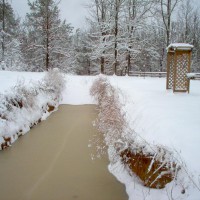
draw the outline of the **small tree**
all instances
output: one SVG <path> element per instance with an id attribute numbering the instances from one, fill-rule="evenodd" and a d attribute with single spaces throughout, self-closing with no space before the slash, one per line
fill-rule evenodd
<path id="1" fill-rule="evenodd" d="M 172 16 L 173 12 L 177 5 L 181 0 L 160 0 L 161 12 L 161 14 L 163 21 L 166 32 L 166 45 L 168 46 L 170 44 L 171 34 L 171 30 Z"/>

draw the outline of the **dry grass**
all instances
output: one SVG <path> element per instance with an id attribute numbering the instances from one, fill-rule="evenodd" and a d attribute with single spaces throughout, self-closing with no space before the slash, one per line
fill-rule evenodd
<path id="1" fill-rule="evenodd" d="M 127 125 L 126 120 L 123 113 L 122 113 L 120 101 L 119 100 L 118 91 L 110 85 L 106 78 L 102 77 L 101 77 L 94 82 L 90 92 L 91 94 L 95 99 L 98 103 L 98 118 L 95 122 L 95 125 L 99 131 L 100 134 L 104 136 L 102 140 L 102 136 L 96 136 L 94 140 L 93 141 L 93 146 L 96 145 L 97 147 L 97 155 L 104 154 L 107 149 L 106 146 L 112 145 L 113 146 L 117 146 L 118 142 L 123 140 L 123 133 Z"/>
<path id="2" fill-rule="evenodd" d="M 165 161 L 165 157 L 162 158 L 163 161 L 160 161 L 160 160 L 156 158 L 155 154 L 150 153 L 145 155 L 142 151 L 138 152 L 132 152 L 131 149 L 127 149 L 121 153 L 122 161 L 126 164 L 128 165 L 132 172 L 134 172 L 142 181 L 144 185 L 145 186 L 151 188 L 161 189 L 165 187 L 167 183 L 170 183 L 175 177 L 177 173 L 177 167 L 176 163 L 166 162 Z"/>

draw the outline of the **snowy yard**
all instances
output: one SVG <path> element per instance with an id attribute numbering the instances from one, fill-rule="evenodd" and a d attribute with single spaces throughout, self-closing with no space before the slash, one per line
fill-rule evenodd
<path id="1" fill-rule="evenodd" d="M 134 130 L 151 143 L 158 143 L 167 146 L 171 148 L 175 148 L 178 152 L 181 151 L 181 155 L 184 155 L 184 160 L 186 160 L 189 168 L 189 166 L 194 170 L 200 172 L 200 162 L 197 162 L 198 155 L 200 151 L 199 145 L 200 139 L 200 81 L 191 81 L 191 89 L 190 93 L 175 93 L 165 90 L 165 79 L 161 78 L 144 78 L 120 77 L 110 79 L 113 85 L 115 85 L 125 93 L 124 108 L 126 111 L 130 120 L 131 125 Z"/>
<path id="2" fill-rule="evenodd" d="M 191 176 L 197 185 L 200 187 L 200 159 L 199 155 L 200 149 L 200 81 L 191 81 L 190 93 L 172 93 L 172 91 L 166 91 L 166 80 L 163 78 L 146 78 L 120 77 L 107 77 L 113 86 L 118 88 L 122 91 L 124 108 L 127 114 L 126 116 L 132 128 L 143 138 L 150 143 L 163 145 L 177 152 L 185 163 Z M 95 103 L 89 92 L 91 86 L 96 77 L 82 76 L 66 76 L 66 88 L 63 94 L 62 104 L 71 104 L 75 105 L 86 104 L 93 104 Z M 119 165 L 108 167 L 117 177 L 121 181 L 126 184 L 126 188 L 131 200 L 135 199 L 140 200 L 146 199 L 151 200 L 165 200 L 172 199 L 170 192 L 170 190 L 150 190 L 140 185 L 137 180 L 135 180 L 129 176 Z M 10 87 L 15 85 L 18 80 L 23 78 L 27 86 L 31 80 L 35 82 L 41 79 L 45 75 L 42 73 L 32 73 L 0 72 L 0 78 L 1 82 L 0 89 L 0 93 L 5 93 Z M 190 184 L 190 186 L 184 195 L 180 193 L 176 193 L 173 197 L 175 199 L 199 200 L 200 196 L 200 191 L 198 190 Z M 169 184 L 168 188 L 173 188 L 171 184 Z"/>
<path id="3" fill-rule="evenodd" d="M 124 103 L 124 108 L 127 113 L 127 117 L 129 120 L 132 128 L 142 137 L 151 144 L 161 144 L 175 151 L 180 155 L 180 159 L 185 163 L 188 171 L 195 181 L 199 188 L 200 184 L 199 178 L 200 176 L 200 156 L 199 158 L 200 147 L 200 81 L 191 81 L 191 89 L 190 94 L 184 93 L 175 93 L 165 90 L 166 80 L 162 78 L 145 78 L 119 77 L 117 78 L 110 78 L 112 84 L 122 90 L 125 96 Z M 149 195 L 148 190 L 137 185 L 131 179 L 127 180 L 129 176 L 124 174 L 119 171 L 114 169 L 113 171 L 117 175 L 120 180 L 126 184 L 128 194 L 132 197 L 129 199 L 149 199 L 156 200 L 173 199 L 183 199 L 198 200 L 200 197 L 200 192 L 191 185 L 185 195 L 180 194 L 180 192 L 175 192 L 172 198 L 170 188 L 167 192 L 169 196 L 166 196 L 165 192 L 152 190 Z M 182 183 L 187 185 L 187 178 Z"/>

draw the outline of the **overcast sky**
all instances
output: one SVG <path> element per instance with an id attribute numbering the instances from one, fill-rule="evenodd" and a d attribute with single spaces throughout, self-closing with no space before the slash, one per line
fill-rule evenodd
<path id="1" fill-rule="evenodd" d="M 62 19 L 66 19 L 67 21 L 67 23 L 71 23 L 73 27 L 78 28 L 83 28 L 85 25 L 85 17 L 87 14 L 87 10 L 84 5 L 86 4 L 88 0 L 61 0 L 59 6 L 61 13 L 61 15 Z M 28 0 L 7 0 L 12 3 L 13 8 L 16 14 L 20 16 L 20 17 L 24 17 L 25 15 L 29 10 L 27 3 Z"/>
<path id="2" fill-rule="evenodd" d="M 85 4 L 90 0 L 61 0 L 61 2 L 59 6 L 61 13 L 61 15 L 62 19 L 66 19 L 67 21 L 67 23 L 71 23 L 74 28 L 84 28 L 85 24 L 85 16 L 87 16 L 87 10 L 84 5 Z M 27 3 L 27 0 L 9 0 L 7 1 L 11 2 L 14 10 L 20 17 L 24 17 L 25 15 L 29 10 Z M 196 5 L 200 6 L 200 0 L 194 0 L 194 1 Z M 32 1 L 34 0 L 30 0 Z"/>

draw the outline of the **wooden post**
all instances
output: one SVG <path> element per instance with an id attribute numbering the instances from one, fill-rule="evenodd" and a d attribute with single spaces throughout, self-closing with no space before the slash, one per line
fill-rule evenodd
<path id="1" fill-rule="evenodd" d="M 189 55 L 189 61 L 188 68 L 188 72 L 190 72 L 190 67 L 191 69 L 190 65 L 191 67 L 191 60 L 192 52 L 190 52 Z M 190 91 L 190 79 L 188 77 L 187 90 L 189 94 Z"/>
<path id="2" fill-rule="evenodd" d="M 171 69 L 174 71 L 173 82 L 173 92 L 175 92 L 176 88 L 176 83 L 177 79 L 176 81 L 177 71 L 177 53 L 175 50 L 174 61 L 174 69 Z"/>
<path id="3" fill-rule="evenodd" d="M 170 89 L 169 87 L 169 83 L 170 69 L 170 56 L 168 52 L 167 57 L 167 76 L 166 89 Z"/>

